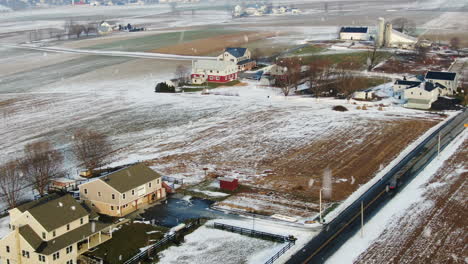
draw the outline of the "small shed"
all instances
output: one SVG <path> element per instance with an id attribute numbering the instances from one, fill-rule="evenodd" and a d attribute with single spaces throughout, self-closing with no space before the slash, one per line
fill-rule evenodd
<path id="1" fill-rule="evenodd" d="M 58 179 L 53 179 L 51 182 L 51 187 L 54 188 L 69 191 L 76 190 L 78 184 L 76 180 L 67 178 L 56 178 Z"/>
<path id="2" fill-rule="evenodd" d="M 232 191 L 236 190 L 238 187 L 238 180 L 233 178 L 221 177 L 222 178 L 218 178 L 220 184 L 220 188 L 223 190 L 227 190 Z"/>

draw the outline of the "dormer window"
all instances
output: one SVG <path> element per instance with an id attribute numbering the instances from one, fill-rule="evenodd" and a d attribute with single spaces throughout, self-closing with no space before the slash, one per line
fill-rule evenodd
<path id="1" fill-rule="evenodd" d="M 56 231 L 54 230 L 52 233 L 54 238 L 56 235 Z"/>
<path id="2" fill-rule="evenodd" d="M 70 224 L 67 224 L 66 227 L 67 231 L 71 230 L 70 229 Z"/>
<path id="3" fill-rule="evenodd" d="M 115 194 L 110 195 L 112 196 L 112 199 L 115 199 Z"/>
<path id="4" fill-rule="evenodd" d="M 42 238 L 45 239 L 46 239 L 46 233 L 44 232 L 42 232 Z"/>

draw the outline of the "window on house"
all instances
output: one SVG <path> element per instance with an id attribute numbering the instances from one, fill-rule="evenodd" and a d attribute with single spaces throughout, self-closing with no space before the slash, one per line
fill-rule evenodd
<path id="1" fill-rule="evenodd" d="M 56 235 L 56 231 L 54 229 L 53 233 L 53 237 L 57 236 Z"/>
<path id="2" fill-rule="evenodd" d="M 84 194 L 87 194 L 88 192 L 88 190 L 86 189 L 84 189 Z"/>
<path id="3" fill-rule="evenodd" d="M 114 210 L 114 206 L 110 206 L 111 210 Z"/>
<path id="4" fill-rule="evenodd" d="M 10 247 L 8 246 L 6 246 L 6 252 L 9 253 L 10 251 Z"/>
<path id="5" fill-rule="evenodd" d="M 122 194 L 122 198 L 125 199 L 126 195 L 124 194 Z"/>
<path id="6" fill-rule="evenodd" d="M 45 239 L 46 239 L 46 233 L 44 232 L 42 232 L 42 238 Z"/>
<path id="7" fill-rule="evenodd" d="M 132 190 L 132 195 L 135 195 L 135 190 Z"/>
<path id="8" fill-rule="evenodd" d="M 6 264 L 10 264 L 10 260 L 8 258 L 6 261 Z"/>
<path id="9" fill-rule="evenodd" d="M 101 192 L 98 192 L 98 196 L 101 197 Z"/>
<path id="10" fill-rule="evenodd" d="M 84 219 L 82 218 L 80 218 L 80 224 L 82 225 L 84 223 Z"/>
<path id="11" fill-rule="evenodd" d="M 45 262 L 45 256 L 43 255 L 38 255 L 39 261 L 41 262 Z"/>
<path id="12" fill-rule="evenodd" d="M 210 76 L 209 79 L 212 80 L 213 80 L 213 76 Z"/>
<path id="13" fill-rule="evenodd" d="M 152 183 L 151 182 L 147 185 L 151 188 L 152 187 Z"/>
<path id="14" fill-rule="evenodd" d="M 73 248 L 73 246 L 70 246 L 66 248 L 66 253 L 68 254 L 72 252 Z"/>
<path id="15" fill-rule="evenodd" d="M 220 77 L 218 76 L 217 75 L 216 80 L 220 80 Z"/>
<path id="16" fill-rule="evenodd" d="M 22 256 L 28 258 L 30 257 L 29 252 L 24 250 L 22 250 Z"/>
<path id="17" fill-rule="evenodd" d="M 59 252 L 57 252 L 53 254 L 53 260 L 55 260 L 59 259 L 60 256 Z"/>
<path id="18" fill-rule="evenodd" d="M 67 231 L 71 230 L 70 229 L 70 224 L 67 224 L 66 227 Z"/>
<path id="19" fill-rule="evenodd" d="M 70 260 L 65 263 L 67 264 L 73 264 L 73 260 Z"/>
<path id="20" fill-rule="evenodd" d="M 422 95 L 422 93 L 419 94 Z"/>
<path id="21" fill-rule="evenodd" d="M 115 194 L 112 194 L 112 199 L 115 199 Z"/>

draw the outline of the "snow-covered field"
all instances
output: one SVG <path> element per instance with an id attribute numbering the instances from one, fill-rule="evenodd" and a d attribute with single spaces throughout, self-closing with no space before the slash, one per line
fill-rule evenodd
<path id="1" fill-rule="evenodd" d="M 248 263 L 252 264 L 263 263 L 280 250 L 284 244 L 263 240 L 212 228 L 214 222 L 222 223 L 255 230 L 286 236 L 292 235 L 297 238 L 296 244 L 279 260 L 274 263 L 282 263 L 292 254 L 296 251 L 316 233 L 310 230 L 293 227 L 286 227 L 283 225 L 269 221 L 257 219 L 254 220 L 246 218 L 245 220 L 228 220 L 224 219 L 210 220 L 204 225 L 185 237 L 185 242 L 178 246 L 173 246 L 160 253 L 160 263 L 204 263 L 208 264 L 223 263 L 227 264 Z"/>

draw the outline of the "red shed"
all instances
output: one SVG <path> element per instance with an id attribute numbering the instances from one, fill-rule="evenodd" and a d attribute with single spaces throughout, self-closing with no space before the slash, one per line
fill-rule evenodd
<path id="1" fill-rule="evenodd" d="M 235 190 L 238 188 L 238 180 L 233 178 L 221 177 L 222 178 L 218 178 L 218 179 L 220 183 L 220 188 L 224 190 L 234 191 Z"/>

